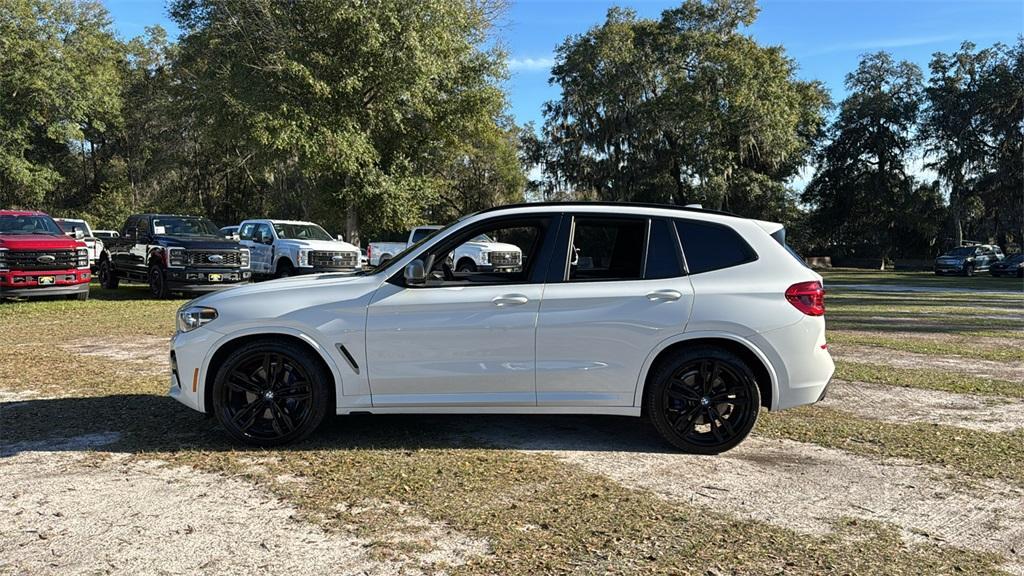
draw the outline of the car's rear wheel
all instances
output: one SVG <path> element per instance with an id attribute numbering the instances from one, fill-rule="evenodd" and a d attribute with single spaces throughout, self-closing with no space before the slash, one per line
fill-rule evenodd
<path id="1" fill-rule="evenodd" d="M 753 373 L 743 360 L 724 349 L 713 347 L 698 347 L 679 351 L 659 364 L 652 376 L 649 392 L 646 397 L 647 411 L 654 426 L 669 443 L 683 451 L 698 454 L 718 454 L 734 447 L 747 437 L 756 422 L 760 405 L 760 393 Z"/>
<path id="2" fill-rule="evenodd" d="M 116 289 L 119 284 L 119 279 L 113 269 L 112 263 L 108 260 L 102 260 L 99 266 L 99 279 L 101 287 L 108 289 Z"/>
<path id="3" fill-rule="evenodd" d="M 231 437 L 242 442 L 262 446 L 275 446 L 300 440 L 314 431 L 324 419 L 328 408 L 330 375 L 311 352 L 291 343 L 258 341 L 243 346 L 230 354 L 217 372 L 212 393 L 214 414 Z"/>
<path id="4" fill-rule="evenodd" d="M 149 267 L 148 278 L 149 289 L 152 296 L 159 299 L 166 299 L 169 295 L 169 291 L 164 272 L 158 263 L 154 263 Z"/>

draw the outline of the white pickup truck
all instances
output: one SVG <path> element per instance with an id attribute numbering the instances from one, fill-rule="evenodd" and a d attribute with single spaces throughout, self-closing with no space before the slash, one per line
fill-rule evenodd
<path id="1" fill-rule="evenodd" d="M 522 268 L 522 252 L 518 246 L 495 241 L 486 235 L 482 234 L 456 248 L 451 255 L 452 266 L 456 272 L 483 272 L 492 271 L 497 272 L 516 271 Z M 441 226 L 432 225 L 412 228 L 407 242 L 372 242 L 368 245 L 367 254 L 370 266 L 377 266 L 386 262 L 409 246 L 421 241 L 440 229 Z"/>
<path id="2" fill-rule="evenodd" d="M 352 271 L 361 268 L 359 248 L 340 239 L 334 239 L 321 226 L 310 222 L 262 219 L 244 220 L 239 226 L 238 234 L 241 244 L 251 251 L 251 266 L 254 274 L 283 277 L 306 273 Z"/>

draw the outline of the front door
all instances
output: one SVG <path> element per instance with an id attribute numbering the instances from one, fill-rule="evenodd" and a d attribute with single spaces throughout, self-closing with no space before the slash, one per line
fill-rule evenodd
<path id="1" fill-rule="evenodd" d="M 400 272 L 378 290 L 368 308 L 366 332 L 367 364 L 374 407 L 452 407 L 482 405 L 535 406 L 535 328 L 543 290 L 544 248 L 557 217 L 539 216 L 530 219 L 473 225 L 427 248 L 417 257 L 427 264 L 428 279 L 420 285 L 407 285 Z M 507 271 L 453 271 L 450 256 L 458 246 L 481 233 L 522 250 L 523 267 Z"/>
<path id="2" fill-rule="evenodd" d="M 557 280 L 546 285 L 537 328 L 537 378 L 538 406 L 632 406 L 640 372 L 650 353 L 665 339 L 683 332 L 693 303 L 693 289 L 683 270 L 680 244 L 674 228 L 665 220 L 640 217 L 612 217 L 578 214 L 566 228 L 569 235 L 568 250 L 554 266 L 559 267 Z"/>

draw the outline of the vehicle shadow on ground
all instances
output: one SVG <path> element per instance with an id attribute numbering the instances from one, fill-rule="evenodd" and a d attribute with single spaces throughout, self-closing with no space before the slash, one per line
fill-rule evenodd
<path id="1" fill-rule="evenodd" d="M 673 452 L 644 420 L 633 417 L 556 415 L 357 415 L 331 417 L 308 440 L 285 447 L 289 450 L 353 450 L 486 449 L 619 451 L 650 453 Z M 168 397 L 140 394 L 28 400 L 0 404 L 0 459 L 31 451 L 100 451 L 121 453 L 248 450 L 229 439 L 214 419 L 187 409 Z"/>

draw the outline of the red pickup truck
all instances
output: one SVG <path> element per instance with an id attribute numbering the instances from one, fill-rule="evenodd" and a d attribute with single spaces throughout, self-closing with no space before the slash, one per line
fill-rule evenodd
<path id="1" fill-rule="evenodd" d="M 87 246 L 79 239 L 67 236 L 47 214 L 35 211 L 0 210 L 0 299 L 10 297 L 27 297 L 60 295 L 83 301 L 88 299 L 91 276 Z"/>

